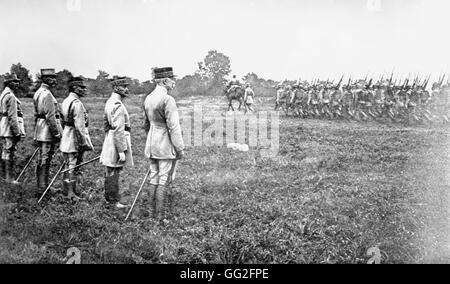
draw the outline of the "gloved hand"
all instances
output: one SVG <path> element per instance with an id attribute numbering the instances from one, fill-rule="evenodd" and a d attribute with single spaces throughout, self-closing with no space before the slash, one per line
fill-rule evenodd
<path id="1" fill-rule="evenodd" d="M 57 134 L 59 135 L 54 136 L 54 141 L 56 144 L 60 143 L 61 139 L 61 134 Z"/>
<path id="2" fill-rule="evenodd" d="M 120 152 L 122 153 L 119 153 L 119 163 L 124 163 L 126 160 L 126 156 L 124 152 Z"/>
<path id="3" fill-rule="evenodd" d="M 94 151 L 93 145 L 92 147 L 89 145 L 82 145 L 79 150 L 81 152 Z"/>

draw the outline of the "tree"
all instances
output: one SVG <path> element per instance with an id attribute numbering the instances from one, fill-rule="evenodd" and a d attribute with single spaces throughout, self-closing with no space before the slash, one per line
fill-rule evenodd
<path id="1" fill-rule="evenodd" d="M 226 83 L 225 77 L 230 74 L 231 70 L 231 65 L 229 57 L 225 55 L 214 50 L 215 51 L 209 51 L 203 62 L 198 62 L 199 69 L 196 73 L 200 75 L 202 79 L 206 80 L 215 87 L 223 88 Z"/>
<path id="2" fill-rule="evenodd" d="M 184 77 L 181 79 L 177 80 L 175 88 L 173 94 L 177 97 L 186 96 L 190 96 L 207 95 L 207 87 L 208 87 L 205 83 L 205 82 L 199 74 L 196 74 L 192 75 L 188 75 Z"/>
<path id="3" fill-rule="evenodd" d="M 91 83 L 89 87 L 89 91 L 92 95 L 96 96 L 101 95 L 104 97 L 112 92 L 112 89 L 110 84 L 108 80 L 109 75 L 106 71 L 98 70 L 99 73 L 95 80 Z"/>
<path id="4" fill-rule="evenodd" d="M 4 88 L 4 80 L 3 75 L 0 75 L 0 90 L 3 90 Z"/>
<path id="5" fill-rule="evenodd" d="M 274 87 L 275 83 L 273 80 L 266 80 L 262 78 L 259 78 L 257 74 L 253 73 L 249 73 L 243 77 L 244 81 L 251 84 L 252 88 L 255 92 L 256 96 L 268 96 L 272 97 L 276 96 L 276 91 Z"/>
<path id="6" fill-rule="evenodd" d="M 69 82 L 73 77 L 72 73 L 65 69 L 64 70 L 57 72 L 56 75 L 57 85 L 54 92 L 55 97 L 62 97 L 67 96 L 67 95 L 69 91 Z"/>
<path id="7" fill-rule="evenodd" d="M 141 84 L 138 79 L 135 79 L 127 77 L 129 84 L 128 88 L 130 93 L 133 94 L 138 94 L 138 95 L 146 93 L 145 92 L 145 90 Z"/>
<path id="8" fill-rule="evenodd" d="M 15 73 L 20 80 L 19 86 L 17 91 L 17 95 L 21 97 L 27 96 L 28 95 L 33 84 L 32 78 L 30 77 L 29 70 L 22 66 L 21 63 L 16 63 L 18 64 L 13 64 L 10 69 L 10 73 Z"/>
<path id="9" fill-rule="evenodd" d="M 156 84 L 148 80 L 146 81 L 144 81 L 141 85 L 143 89 L 143 93 L 145 94 L 149 94 L 155 89 L 156 85 Z"/>

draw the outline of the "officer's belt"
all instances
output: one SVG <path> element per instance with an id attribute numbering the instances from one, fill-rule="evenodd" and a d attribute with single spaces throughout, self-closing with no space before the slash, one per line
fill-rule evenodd
<path id="1" fill-rule="evenodd" d="M 8 113 L 0 113 L 0 117 L 7 117 L 8 115 Z M 19 112 L 18 111 L 17 116 L 23 118 L 23 113 Z"/>
<path id="2" fill-rule="evenodd" d="M 44 114 L 38 114 L 34 116 L 36 117 L 34 118 L 39 119 L 46 119 L 46 115 Z M 58 119 L 59 121 L 60 117 L 58 114 L 57 114 L 55 114 L 55 119 Z"/>
<path id="3" fill-rule="evenodd" d="M 75 128 L 75 124 L 72 120 L 72 122 L 64 122 L 65 127 L 66 126 Z M 85 127 L 88 127 L 89 125 L 89 123 L 87 122 L 85 122 Z"/>
<path id="4" fill-rule="evenodd" d="M 167 128 L 167 124 L 163 122 L 151 121 L 150 120 L 150 125 L 153 125 L 164 128 Z"/>
<path id="5" fill-rule="evenodd" d="M 105 132 L 108 132 L 110 130 L 115 130 L 116 128 L 111 126 L 109 123 L 106 127 L 105 125 Z M 131 132 L 131 127 L 127 126 L 126 125 L 124 130 L 127 132 Z"/>

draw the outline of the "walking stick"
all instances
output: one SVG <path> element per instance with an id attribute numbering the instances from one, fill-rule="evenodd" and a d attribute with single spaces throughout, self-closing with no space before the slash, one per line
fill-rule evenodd
<path id="1" fill-rule="evenodd" d="M 125 219 L 126 222 L 128 219 L 134 207 L 137 200 L 144 185 L 149 175 L 151 170 L 151 166 L 149 166 L 149 168 L 140 187 L 137 194 L 129 211 Z"/>
<path id="2" fill-rule="evenodd" d="M 66 161 L 64 161 L 58 171 L 54 177 L 51 182 L 46 189 L 39 200 L 38 201 L 39 204 L 47 192 L 53 184 L 60 173 L 66 164 Z"/>
<path id="3" fill-rule="evenodd" d="M 69 171 L 79 168 L 83 166 L 91 163 L 100 159 L 100 155 L 99 157 L 97 157 L 86 162 L 80 164 L 76 166 L 65 170 L 61 172 L 63 174 Z"/>
<path id="4" fill-rule="evenodd" d="M 29 166 L 39 150 L 39 148 L 36 148 L 36 149 L 33 154 L 32 156 L 27 163 L 21 172 L 19 176 L 15 179 L 13 183 L 17 184 L 20 179 L 24 173 L 25 171 Z"/>

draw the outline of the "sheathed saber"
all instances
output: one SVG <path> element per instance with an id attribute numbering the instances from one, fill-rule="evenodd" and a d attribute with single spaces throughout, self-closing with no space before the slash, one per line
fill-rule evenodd
<path id="1" fill-rule="evenodd" d="M 149 166 L 148 170 L 141 185 L 130 209 L 125 219 L 126 222 L 132 211 L 139 196 L 151 171 L 151 166 Z"/>
<path id="2" fill-rule="evenodd" d="M 100 156 L 97 157 L 92 159 L 86 162 L 80 164 L 76 166 L 65 170 L 61 172 L 63 174 L 69 171 L 71 171 L 75 169 L 79 168 L 83 166 L 91 163 L 100 159 Z"/>
<path id="3" fill-rule="evenodd" d="M 54 177 L 51 182 L 46 189 L 39 200 L 38 201 L 39 204 L 43 198 L 46 194 L 47 192 L 51 187 L 55 181 L 58 176 L 59 175 L 66 164 L 66 161 L 64 161 L 58 171 Z"/>
<path id="4" fill-rule="evenodd" d="M 29 166 L 39 150 L 39 148 L 36 148 L 36 149 L 31 157 L 23 169 L 20 174 L 14 181 L 14 183 L 18 183 L 18 182 Z"/>

